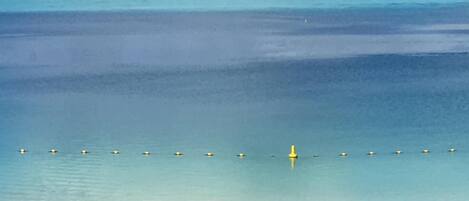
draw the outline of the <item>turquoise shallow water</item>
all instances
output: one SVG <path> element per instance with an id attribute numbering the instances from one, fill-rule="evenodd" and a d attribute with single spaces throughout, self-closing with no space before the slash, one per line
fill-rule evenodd
<path id="1" fill-rule="evenodd" d="M 336 10 L 297 10 L 217 12 L 78 12 L 0 13 L 0 200 L 290 200 L 467 200 L 468 174 L 468 84 L 469 21 L 466 5 L 451 5 L 437 8 L 369 8 Z M 294 166 L 287 156 L 290 144 L 296 144 L 300 155 Z M 23 146 L 30 151 L 22 156 L 16 151 Z M 244 151 L 248 156 L 241 160 L 234 155 Z M 400 148 L 404 153 L 398 157 L 391 153 Z M 204 157 L 205 152 L 215 152 L 215 158 Z M 91 151 L 87 156 L 79 153 L 84 147 Z M 447 152 L 448 147 L 456 147 L 458 151 L 452 154 Z M 60 149 L 54 156 L 47 152 L 52 148 Z M 183 157 L 172 156 L 175 151 L 185 152 Z M 343 151 L 351 154 L 346 158 L 337 157 Z M 419 153 L 425 147 L 432 152 L 427 155 Z M 121 155 L 109 154 L 114 149 L 120 149 Z M 152 156 L 142 156 L 142 151 L 152 151 Z M 374 157 L 366 156 L 367 151 L 378 152 Z"/>
<path id="2" fill-rule="evenodd" d="M 85 157 L 74 153 L 62 153 L 53 157 L 43 152 L 22 156 L 2 156 L 2 200 L 108 200 L 152 200 L 156 199 L 175 200 L 242 200 L 246 199 L 299 200 L 321 199 L 330 200 L 391 200 L 395 199 L 412 200 L 443 200 L 447 199 L 463 200 L 467 197 L 466 188 L 468 178 L 466 173 L 467 153 L 458 153 L 453 155 L 446 153 L 433 153 L 427 156 L 415 153 L 407 153 L 400 156 L 382 155 L 370 158 L 363 155 L 346 158 L 325 157 L 315 158 L 303 157 L 298 160 L 294 169 L 291 169 L 290 161 L 284 157 L 274 159 L 267 157 L 251 155 L 244 159 L 239 159 L 229 155 L 220 155 L 209 159 L 194 153 L 180 158 L 159 154 L 147 157 L 134 153 L 122 153 L 119 157 L 104 153 L 91 153 Z"/>

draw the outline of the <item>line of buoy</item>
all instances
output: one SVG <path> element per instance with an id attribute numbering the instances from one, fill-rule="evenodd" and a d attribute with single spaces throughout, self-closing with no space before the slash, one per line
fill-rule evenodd
<path id="1" fill-rule="evenodd" d="M 296 149 L 295 145 L 291 145 L 290 150 L 290 152 L 288 156 L 290 158 L 298 158 L 299 156 L 297 152 L 296 153 Z M 25 148 L 21 148 L 17 151 L 21 154 L 25 154 L 29 151 Z M 49 150 L 49 153 L 53 154 L 57 154 L 59 152 L 58 149 L 53 148 Z M 236 155 L 236 156 L 240 158 L 243 158 L 247 156 L 245 153 L 242 152 Z M 346 152 L 342 152 L 338 154 L 341 157 L 346 157 L 350 155 Z M 82 149 L 80 153 L 84 155 L 88 154 L 90 152 L 86 149 Z M 120 154 L 119 150 L 116 149 L 111 151 L 111 154 L 115 155 Z M 402 151 L 398 149 L 392 153 L 395 155 L 399 155 L 403 153 Z M 212 157 L 216 155 L 212 152 L 208 152 L 208 153 L 203 154 L 208 157 Z M 373 151 L 370 151 L 366 153 L 369 156 L 375 156 L 377 153 Z M 424 149 L 420 152 L 424 154 L 429 154 L 431 150 L 427 149 Z M 143 151 L 142 155 L 148 156 L 152 154 L 152 153 L 148 151 Z M 175 156 L 182 156 L 185 154 L 179 151 L 174 153 Z M 457 151 L 455 148 L 450 148 L 446 151 L 453 153 Z M 311 157 L 319 157 L 319 155 L 314 155 Z M 275 158 L 275 155 L 271 155 L 271 157 Z"/>

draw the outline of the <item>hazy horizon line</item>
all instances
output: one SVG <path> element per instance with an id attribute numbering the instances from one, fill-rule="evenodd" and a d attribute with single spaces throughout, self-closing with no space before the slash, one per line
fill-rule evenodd
<path id="1" fill-rule="evenodd" d="M 365 2 L 330 3 L 326 1 L 312 4 L 294 3 L 288 5 L 278 4 L 265 4 L 261 3 L 255 4 L 243 4 L 239 2 L 226 5 L 222 2 L 215 5 L 200 4 L 196 5 L 192 4 L 180 5 L 166 5 L 168 4 L 159 5 L 154 2 L 144 5 L 144 2 L 135 2 L 131 4 L 126 4 L 123 0 L 122 2 L 110 3 L 100 5 L 92 2 L 77 4 L 67 4 L 57 5 L 52 2 L 46 3 L 42 2 L 28 3 L 29 1 L 23 2 L 19 4 L 17 2 L 8 4 L 8 0 L 5 0 L 6 3 L 0 3 L 0 13 L 19 13 L 64 12 L 131 12 L 135 11 L 148 12 L 219 12 L 268 11 L 308 10 L 321 10 L 366 9 L 394 9 L 417 8 L 427 8 L 442 7 L 447 8 L 463 6 L 469 6 L 469 1 L 450 0 L 449 2 L 440 2 L 437 0 L 429 0 L 431 1 L 420 0 L 412 2 L 401 2 L 405 0 L 398 2 L 385 2 L 363 3 Z"/>

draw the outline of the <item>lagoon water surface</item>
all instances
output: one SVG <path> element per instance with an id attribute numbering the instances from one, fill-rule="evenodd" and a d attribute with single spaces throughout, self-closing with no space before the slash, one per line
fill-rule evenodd
<path id="1" fill-rule="evenodd" d="M 0 200 L 317 200 L 467 200 L 469 183 L 469 53 L 469 7 L 463 4 L 445 6 L 439 5 L 418 7 L 325 9 L 297 9 L 250 11 L 106 11 L 5 12 L 0 14 Z M 290 144 L 296 144 L 300 156 L 293 167 L 287 156 Z M 21 156 L 17 150 L 23 147 L 30 151 Z M 349 152 L 348 158 L 338 157 L 339 152 Z M 121 155 L 111 155 L 112 149 L 120 149 Z M 391 153 L 397 149 L 404 151 L 399 157 Z M 248 155 L 242 159 L 235 157 L 240 151 Z M 56 147 L 60 152 L 53 155 L 47 151 Z M 84 147 L 90 151 L 86 156 L 79 153 Z M 185 152 L 183 157 L 174 157 L 176 151 Z M 206 152 L 215 152 L 215 157 L 204 157 Z M 455 153 L 446 152 L 451 146 L 459 150 Z M 365 154 L 372 150 L 378 155 L 370 157 Z M 426 155 L 419 153 L 426 148 L 432 152 Z M 153 152 L 148 156 L 141 155 L 143 151 Z"/>

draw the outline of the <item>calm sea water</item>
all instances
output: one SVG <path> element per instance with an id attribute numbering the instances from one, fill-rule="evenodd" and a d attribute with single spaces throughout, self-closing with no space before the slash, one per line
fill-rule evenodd
<path id="1" fill-rule="evenodd" d="M 469 26 L 468 7 L 464 5 L 418 8 L 356 8 L 352 9 L 200 12 L 38 12 L 0 13 L 0 200 L 315 200 L 467 200 L 469 181 L 469 115 Z M 293 162 L 286 158 L 291 144 L 296 144 L 301 158 Z M 22 156 L 16 151 L 22 146 L 30 151 Z M 249 156 L 241 160 L 234 155 L 242 151 Z M 458 153 L 447 154 L 448 147 L 457 147 Z M 424 147 L 433 151 L 427 155 L 419 153 Z M 391 153 L 400 148 L 404 153 L 398 157 Z M 175 151 L 185 152 L 184 157 L 173 157 Z M 79 153 L 84 147 L 91 151 L 87 156 Z M 112 149 L 120 149 L 121 155 L 110 155 Z M 47 152 L 52 148 L 60 149 L 54 156 Z M 367 157 L 367 151 L 377 151 L 377 156 Z M 337 157 L 343 151 L 351 154 L 346 158 Z M 205 152 L 215 152 L 215 157 L 204 157 Z M 142 151 L 152 151 L 152 156 L 142 156 Z"/>
<path id="2" fill-rule="evenodd" d="M 169 0 L 136 0 L 132 1 L 122 0 L 91 0 L 87 1 L 73 0 L 64 1 L 56 0 L 24 0 L 20 1 L 12 0 L 0 0 L 0 11 L 4 12 L 33 11 L 78 11 L 76 10 L 85 11 L 122 10 L 167 10 L 171 11 L 178 10 L 192 11 L 196 10 L 199 11 L 256 10 L 281 9 L 288 8 L 295 9 L 328 8 L 373 7 L 400 7 L 453 4 L 460 3 L 468 3 L 468 0 L 332 0 L 317 0 L 313 1 L 305 0 L 239 0 L 235 1 L 225 0 L 206 0 L 202 1 L 194 0 L 180 0 L 176 2 Z"/>

